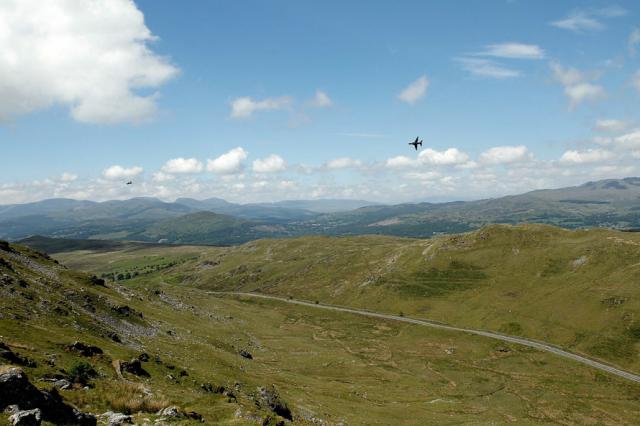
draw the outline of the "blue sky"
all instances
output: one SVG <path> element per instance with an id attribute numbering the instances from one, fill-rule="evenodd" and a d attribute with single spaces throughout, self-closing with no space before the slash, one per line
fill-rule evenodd
<path id="1" fill-rule="evenodd" d="M 589 180 L 638 174 L 640 151 L 638 105 L 640 98 L 640 6 L 637 2 L 531 1 L 375 1 L 371 2 L 261 1 L 180 2 L 165 0 L 92 0 L 79 7 L 70 0 L 52 0 L 46 8 L 35 0 L 24 0 L 0 4 L 0 21 L 9 31 L 0 37 L 0 134 L 3 173 L 0 177 L 0 204 L 58 197 L 101 199 L 152 196 L 163 198 L 216 196 L 241 202 L 301 198 L 363 198 L 387 202 L 478 198 L 580 183 Z M 406 144 L 418 134 L 425 141 L 419 154 Z"/>

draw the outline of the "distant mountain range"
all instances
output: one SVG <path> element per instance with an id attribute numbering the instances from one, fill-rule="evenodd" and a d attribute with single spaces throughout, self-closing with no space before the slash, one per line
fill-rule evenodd
<path id="1" fill-rule="evenodd" d="M 94 202 L 63 199 L 51 199 L 34 203 L 0 206 L 0 239 L 16 240 L 35 235 L 81 239 L 125 240 L 170 243 L 190 243 L 228 245 L 261 238 L 313 235 L 340 235 L 381 234 L 418 237 L 429 237 L 436 234 L 469 231 L 490 223 L 545 223 L 567 228 L 604 227 L 623 229 L 640 229 L 640 177 L 590 182 L 580 186 L 549 190 L 538 190 L 519 195 L 468 202 L 426 203 L 383 205 L 360 200 L 298 200 L 273 203 L 237 204 L 216 198 L 201 200 L 181 197 L 171 204 L 154 198 L 137 198 L 121 201 Z"/>

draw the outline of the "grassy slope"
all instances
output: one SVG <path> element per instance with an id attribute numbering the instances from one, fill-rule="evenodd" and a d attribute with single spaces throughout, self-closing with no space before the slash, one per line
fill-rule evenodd
<path id="1" fill-rule="evenodd" d="M 58 366 L 67 366 L 75 360 L 73 355 L 61 350 L 61 345 L 78 338 L 102 347 L 110 358 L 128 359 L 143 350 L 188 371 L 189 375 L 176 383 L 165 380 L 166 374 L 177 372 L 151 362 L 143 365 L 151 374 L 151 379 L 128 378 L 142 383 L 167 401 L 202 413 L 209 423 L 232 424 L 256 424 L 234 417 L 234 412 L 266 414 L 257 410 L 251 398 L 257 386 L 274 385 L 296 414 L 296 423 L 305 424 L 304 418 L 322 418 L 332 425 L 344 420 L 348 424 L 414 424 L 418 421 L 442 424 L 514 422 L 529 424 L 544 422 L 594 424 L 632 424 L 639 414 L 640 386 L 598 373 L 579 364 L 525 348 L 500 344 L 489 339 L 343 314 L 281 304 L 276 302 L 217 298 L 207 295 L 197 288 L 163 282 L 172 275 L 170 270 L 143 276 L 127 282 L 127 288 L 114 286 L 110 289 L 87 287 L 83 274 L 60 270 L 65 288 L 102 295 L 101 304 L 124 303 L 144 313 L 144 321 L 154 332 L 131 334 L 122 345 L 105 339 L 85 314 L 58 319 L 39 304 L 6 304 L 3 309 L 34 309 L 40 312 L 29 320 L 0 319 L 0 329 L 3 339 L 21 345 L 19 351 L 36 359 L 42 367 L 27 370 L 33 378 L 51 370 L 42 360 L 53 352 L 59 354 Z M 114 392 L 116 379 L 106 360 L 92 359 L 104 377 L 95 381 L 96 387 L 90 391 L 76 390 L 63 392 L 63 396 L 86 410 L 101 412 L 108 409 L 108 395 Z M 238 381 L 240 387 L 238 403 L 227 403 L 221 396 L 201 393 L 197 386 L 204 381 L 231 386 Z M 131 261 L 138 255 L 151 256 L 154 249 L 117 253 L 111 265 Z M 222 254 L 223 249 L 199 248 L 203 257 L 212 258 Z M 164 257 L 183 256 L 187 247 L 165 249 Z M 239 348 L 253 353 L 254 360 L 246 360 L 236 355 Z M 55 271 L 60 269 L 45 259 L 36 261 Z M 24 268 L 19 274 L 27 277 L 31 272 Z M 140 414 L 136 418 L 154 418 L 149 414 Z M 50 298 L 55 292 L 35 295 Z M 86 265 L 97 260 L 90 255 Z M 173 267 L 177 273 L 185 264 Z M 100 263 L 108 259 L 99 256 Z"/>
<path id="2" fill-rule="evenodd" d="M 254 291 L 360 307 L 394 313 L 400 312 L 469 327 L 481 328 L 540 339 L 567 347 L 640 372 L 639 342 L 640 328 L 636 314 L 640 308 L 637 284 L 640 280 L 640 235 L 603 230 L 569 231 L 538 225 L 519 226 L 491 226 L 472 233 L 426 240 L 416 240 L 374 236 L 346 238 L 311 237 L 286 240 L 257 241 L 228 249 L 212 248 L 202 252 L 198 260 L 191 260 L 166 272 L 162 280 L 174 283 L 187 283 L 204 289 Z M 118 258 L 122 253 L 87 255 L 82 267 L 99 271 L 107 268 L 105 259 Z M 141 253 L 128 253 L 130 263 L 138 261 Z M 59 258 L 73 262 L 73 255 L 63 255 Z"/>

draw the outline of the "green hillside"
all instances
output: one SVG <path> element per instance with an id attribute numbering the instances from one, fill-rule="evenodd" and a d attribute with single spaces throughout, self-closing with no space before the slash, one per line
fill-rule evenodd
<path id="1" fill-rule="evenodd" d="M 157 409 L 176 405 L 178 413 L 196 412 L 208 424 L 325 424 L 370 425 L 430 423 L 452 424 L 484 422 L 614 424 L 632 424 L 640 413 L 640 386 L 547 353 L 476 336 L 267 301 L 215 297 L 197 287 L 211 288 L 213 275 L 228 277 L 218 283 L 223 287 L 242 287 L 255 274 L 258 263 L 269 276 L 279 271 L 288 279 L 301 274 L 300 282 L 308 282 L 310 287 L 297 289 L 312 295 L 317 284 L 310 279 L 323 267 L 325 276 L 337 280 L 350 260 L 357 272 L 369 260 L 377 259 L 379 268 L 388 267 L 395 254 L 403 261 L 426 242 L 388 238 L 365 237 L 340 239 L 318 238 L 267 242 L 261 241 L 234 248 L 196 247 L 152 247 L 115 251 L 58 253 L 55 257 L 81 263 L 85 269 L 108 270 L 154 263 L 158 257 L 185 261 L 125 281 L 103 283 L 85 274 L 71 270 L 42 255 L 17 245 L 0 247 L 0 313 L 0 339 L 15 355 L 35 361 L 21 366 L 35 385 L 46 389 L 54 385 L 41 379 L 52 377 L 88 381 L 88 390 L 77 384 L 59 392 L 65 401 L 95 415 L 110 410 L 131 413 L 136 423 L 158 419 Z M 103 354 L 84 356 L 80 351 L 66 348 L 78 341 L 101 348 Z M 144 360 L 139 365 L 149 376 L 129 367 L 119 375 L 113 366 L 137 357 Z M 196 418 L 182 417 L 171 419 L 174 424 L 197 424 Z M 344 296 L 355 275 L 343 275 Z M 470 278 L 464 266 L 458 280 L 478 279 L 474 271 Z M 0 373 L 16 360 L 0 358 Z M 256 265 L 239 259 L 255 253 Z M 321 297 L 338 299 L 335 286 L 332 295 L 317 293 Z M 292 268 L 286 271 L 281 262 L 287 257 Z M 315 260 L 305 259 L 310 250 L 318 256 Z M 335 264 L 336 272 L 329 273 L 325 266 Z"/>
<path id="2" fill-rule="evenodd" d="M 640 372 L 640 324 L 635 314 L 640 308 L 640 235 L 599 229 L 572 231 L 541 225 L 504 226 L 494 225 L 470 233 L 424 240 L 377 236 L 349 237 L 308 237 L 295 239 L 254 241 L 241 246 L 211 250 L 164 273 L 161 280 L 214 290 L 253 291 L 394 313 L 398 312 L 473 328 L 480 328 L 544 340 Z M 94 257 L 87 255 L 82 266 L 95 271 L 112 268 L 115 264 L 104 265 L 108 255 Z M 59 255 L 60 260 L 74 262 L 73 253 Z M 129 253 L 129 262 L 135 262 L 143 252 Z"/>

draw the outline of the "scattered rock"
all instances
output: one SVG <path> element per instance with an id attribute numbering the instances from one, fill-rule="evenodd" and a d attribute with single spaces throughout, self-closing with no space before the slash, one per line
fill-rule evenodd
<path id="1" fill-rule="evenodd" d="M 102 349 L 96 346 L 89 345 L 78 341 L 75 341 L 74 343 L 65 347 L 70 351 L 77 352 L 81 355 L 89 357 L 96 355 L 103 354 Z"/>
<path id="2" fill-rule="evenodd" d="M 105 280 L 97 277 L 97 276 L 94 275 L 90 277 L 90 282 L 92 285 L 96 285 L 104 287 L 106 287 L 105 282 Z"/>
<path id="3" fill-rule="evenodd" d="M 150 358 L 150 356 L 146 353 L 142 352 L 138 357 L 138 359 L 142 362 L 148 362 Z"/>
<path id="4" fill-rule="evenodd" d="M 213 385 L 210 383 L 204 383 L 200 386 L 202 390 L 208 393 L 211 393 L 224 394 L 226 390 L 224 386 L 221 386 Z"/>
<path id="5" fill-rule="evenodd" d="M 72 384 L 69 380 L 65 379 L 61 379 L 54 382 L 53 385 L 55 387 L 62 390 L 66 390 L 71 389 L 72 385 Z"/>
<path id="6" fill-rule="evenodd" d="M 38 408 L 36 408 L 31 410 L 19 411 L 9 417 L 9 420 L 13 426 L 37 426 L 41 424 L 41 410 Z"/>
<path id="7" fill-rule="evenodd" d="M 579 258 L 573 261 L 572 264 L 573 268 L 578 268 L 578 267 L 582 266 L 588 262 L 588 257 L 583 255 Z"/>
<path id="8" fill-rule="evenodd" d="M 258 388 L 258 403 L 262 406 L 269 409 L 276 414 L 288 420 L 292 420 L 292 414 L 290 410 L 284 402 L 280 398 L 275 388 L 273 386 L 269 389 L 262 387 Z"/>
<path id="9" fill-rule="evenodd" d="M 136 316 L 142 318 L 143 314 L 130 307 L 126 305 L 119 305 L 117 306 L 112 306 L 111 309 L 114 312 L 120 315 L 127 317 Z"/>
<path id="10" fill-rule="evenodd" d="M 122 343 L 122 341 L 120 337 L 117 333 L 113 332 L 108 332 L 107 335 L 107 337 L 117 343 Z"/>
<path id="11" fill-rule="evenodd" d="M 247 351 L 243 349 L 244 350 L 240 350 L 239 353 L 240 356 L 246 359 L 253 359 L 252 354 Z"/>
<path id="12" fill-rule="evenodd" d="M 121 370 L 128 373 L 143 377 L 150 377 L 150 375 L 147 371 L 143 369 L 141 362 L 139 359 L 134 358 L 129 361 L 128 362 L 124 361 L 120 363 Z"/>
<path id="13" fill-rule="evenodd" d="M 36 362 L 26 357 L 22 357 L 12 351 L 9 346 L 1 342 L 0 343 L 0 359 L 4 360 L 8 363 L 21 366 L 33 367 L 37 366 Z"/>
<path id="14" fill-rule="evenodd" d="M 176 418 L 181 417 L 181 414 L 177 406 L 171 406 L 160 410 L 156 413 L 157 415 L 165 417 Z"/>
<path id="15" fill-rule="evenodd" d="M 121 413 L 110 413 L 110 414 L 107 420 L 107 426 L 120 426 L 126 424 L 133 424 L 132 417 L 128 415 Z"/>
<path id="16" fill-rule="evenodd" d="M 66 424 L 84 426 L 92 426 L 96 425 L 96 420 L 95 416 L 81 412 L 69 405 L 65 404 L 55 388 L 49 392 L 36 388 L 29 380 L 25 373 L 19 368 L 10 368 L 0 374 L 0 411 L 10 405 L 16 405 L 22 410 L 32 410 L 37 408 L 41 410 L 41 416 L 43 420 L 56 424 Z"/>

